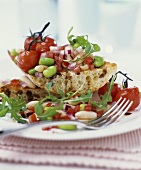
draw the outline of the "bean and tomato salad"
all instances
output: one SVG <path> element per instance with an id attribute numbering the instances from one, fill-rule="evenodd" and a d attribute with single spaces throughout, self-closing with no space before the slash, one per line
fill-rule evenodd
<path id="1" fill-rule="evenodd" d="M 99 47 L 97 45 L 89 43 L 88 41 L 84 39 L 84 36 L 80 36 L 73 39 L 71 39 L 75 37 L 72 34 L 70 37 L 68 33 L 68 38 L 71 43 L 60 46 L 59 47 L 55 39 L 49 36 L 43 36 L 43 33 L 50 23 L 47 23 L 40 32 L 31 33 L 31 35 L 26 38 L 24 42 L 24 48 L 20 50 L 13 50 L 8 52 L 12 59 L 20 68 L 23 72 L 39 77 L 43 77 L 50 78 L 59 73 L 63 71 L 67 72 L 68 71 L 72 71 L 78 74 L 84 70 L 93 70 L 100 67 L 104 64 L 104 60 L 102 56 L 93 55 L 94 50 L 99 51 Z M 79 102 L 74 104 L 67 103 L 58 106 L 58 103 L 52 102 L 48 102 L 42 105 L 40 104 L 34 106 L 26 109 L 26 111 L 20 111 L 20 115 L 24 118 L 28 119 L 29 123 L 32 123 L 43 119 L 44 120 L 43 116 L 40 117 L 41 111 L 44 116 L 47 115 L 45 119 L 52 120 L 71 120 L 78 119 L 77 114 L 78 112 L 82 113 L 83 112 L 91 112 L 96 113 L 96 117 L 100 116 L 106 111 L 107 107 L 102 109 L 97 107 L 93 103 L 89 101 L 85 102 Z M 121 96 L 134 102 L 128 111 L 133 111 L 139 106 L 141 97 L 140 95 L 139 88 L 135 86 L 133 87 L 128 87 L 128 80 L 133 81 L 127 75 L 120 71 L 115 74 L 120 73 L 127 79 L 121 84 L 116 83 L 115 79 L 110 92 L 111 100 L 105 100 L 109 106 L 114 102 L 118 101 Z M 109 89 L 109 83 L 111 86 L 111 79 L 106 84 L 97 91 L 97 93 L 100 99 L 103 100 L 103 96 L 106 94 Z M 84 49 L 86 44 L 86 48 L 88 47 L 92 47 L 92 50 L 88 50 Z M 39 116 L 36 112 L 36 110 L 41 110 Z M 47 110 L 51 114 L 49 115 L 47 114 Z M 76 40 L 81 40 L 77 42 Z M 82 96 L 85 97 L 85 95 Z"/>
<path id="2" fill-rule="evenodd" d="M 84 40 L 85 44 L 90 44 L 83 36 L 81 37 L 83 41 L 82 40 L 79 44 L 75 42 L 74 46 L 69 43 L 61 46 L 58 46 L 56 40 L 53 38 L 49 36 L 43 36 L 43 33 L 50 23 L 47 23 L 41 31 L 39 32 L 32 33 L 30 30 L 31 34 L 31 35 L 26 38 L 24 42 L 24 48 L 19 51 L 14 49 L 10 51 L 9 52 L 9 56 L 10 55 L 12 59 L 23 72 L 39 77 L 43 77 L 49 78 L 63 71 L 67 72 L 69 70 L 74 72 L 77 74 L 84 70 L 94 70 L 94 68 L 96 68 L 100 67 L 104 64 L 104 60 L 103 57 L 94 55 L 92 53 L 94 50 L 92 51 L 88 52 L 83 48 L 87 48 L 82 43 Z M 95 50 L 96 51 L 100 50 L 99 49 L 98 45 L 94 44 Z M 86 53 L 88 53 L 90 54 L 86 57 Z"/>
<path id="3" fill-rule="evenodd" d="M 87 120 L 94 119 L 101 116 L 107 109 L 111 107 L 112 104 L 119 100 L 120 97 L 126 98 L 127 100 L 134 101 L 129 109 L 130 112 L 134 111 L 140 104 L 140 100 L 141 98 L 139 90 L 139 88 L 135 86 L 133 87 L 128 87 L 128 81 L 133 81 L 128 76 L 120 71 L 116 73 L 116 75 L 120 73 L 121 74 L 125 77 L 126 77 L 126 81 L 125 79 L 120 86 L 116 81 L 115 83 L 116 77 L 114 81 L 111 79 L 102 87 L 96 92 L 99 97 L 99 99 L 101 98 L 100 104 L 100 105 L 104 104 L 104 106 L 99 108 L 97 104 L 96 106 L 92 100 L 91 101 L 92 97 L 91 92 L 89 92 L 89 95 L 84 95 L 80 96 L 81 100 L 79 100 L 79 97 L 75 97 L 75 96 L 71 99 L 71 103 L 69 102 L 67 103 L 64 101 L 63 105 L 60 107 L 58 102 L 51 102 L 49 101 L 45 103 L 42 103 L 42 112 L 44 116 L 38 116 L 37 105 L 35 104 L 39 103 L 36 101 L 29 103 L 28 108 L 25 113 L 24 111 L 20 112 L 22 116 L 28 118 L 30 123 L 32 123 L 40 120 Z M 111 100 L 106 100 L 110 98 L 109 97 L 108 95 L 105 99 L 102 97 L 108 92 L 110 88 L 108 87 L 112 86 L 112 88 L 110 92 Z M 44 130 L 50 130 L 50 128 L 46 127 L 45 126 Z M 108 101 L 105 103 L 101 102 L 103 99 Z M 54 108 L 56 108 L 55 112 L 53 112 L 50 110 Z M 86 97 L 90 99 L 87 102 L 85 101 Z M 105 105 L 106 104 L 108 105 L 104 108 Z"/>

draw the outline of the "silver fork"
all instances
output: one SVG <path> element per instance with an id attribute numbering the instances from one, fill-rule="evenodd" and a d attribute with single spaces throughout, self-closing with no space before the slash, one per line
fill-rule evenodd
<path id="1" fill-rule="evenodd" d="M 50 126 L 61 125 L 73 124 L 85 129 L 98 130 L 103 128 L 117 121 L 128 111 L 131 106 L 133 102 L 134 101 L 126 100 L 127 99 L 121 97 L 111 108 L 100 117 L 99 117 L 96 119 L 88 121 L 84 123 L 84 122 L 74 120 L 64 121 L 41 121 L 29 124 L 25 124 L 20 127 L 16 128 L 9 128 L 8 130 L 4 130 L 0 129 L 0 137 L 5 137 L 3 136 L 9 135 L 18 131 L 19 131 L 32 127 L 42 125 Z"/>

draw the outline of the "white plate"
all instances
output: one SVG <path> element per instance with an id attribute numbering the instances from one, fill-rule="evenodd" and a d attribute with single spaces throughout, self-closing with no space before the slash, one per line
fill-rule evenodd
<path id="1" fill-rule="evenodd" d="M 15 133 L 16 137 L 17 136 L 23 137 L 36 139 L 51 140 L 76 140 L 91 139 L 105 137 L 115 135 L 117 135 L 135 130 L 139 128 L 141 128 L 141 104 L 132 114 L 128 116 L 124 116 L 119 122 L 100 130 L 80 130 L 68 132 L 69 131 L 55 130 L 55 129 L 51 131 L 42 131 L 40 126 L 28 129 Z M 141 87 L 139 76 L 140 77 L 139 71 L 140 69 L 140 62 L 137 62 L 136 63 L 136 67 L 133 63 L 135 62 L 133 55 L 134 56 L 138 57 L 138 60 L 140 61 L 139 55 L 140 57 L 140 52 L 135 55 L 134 52 L 126 50 L 129 52 L 124 54 L 122 49 L 122 52 L 112 56 L 115 56 L 114 60 L 120 68 L 119 70 L 122 70 L 124 73 L 126 69 L 126 73 L 136 80 L 136 81 L 133 82 L 133 85 L 135 85 L 139 87 Z M 126 57 L 130 58 L 130 60 L 127 59 Z M 125 64 L 127 61 L 128 60 L 128 64 Z M 125 61 L 122 60 L 125 59 Z M 3 70 L 1 67 L 0 70 L 2 69 Z"/>
<path id="2" fill-rule="evenodd" d="M 112 125 L 107 127 L 100 130 L 84 130 L 80 129 L 75 131 L 65 131 L 58 129 L 53 129 L 50 131 L 43 131 L 41 126 L 36 127 L 32 127 L 29 129 L 24 130 L 15 134 L 17 136 L 29 138 L 39 139 L 48 140 L 76 140 L 91 139 L 104 137 L 121 134 L 124 133 L 135 130 L 139 128 L 141 128 L 141 104 L 136 111 L 132 112 L 132 114 L 127 116 L 124 116 L 119 122 L 115 123 Z"/>

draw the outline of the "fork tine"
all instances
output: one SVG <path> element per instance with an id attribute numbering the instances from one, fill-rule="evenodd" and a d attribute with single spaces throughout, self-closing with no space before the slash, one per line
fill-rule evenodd
<path id="1" fill-rule="evenodd" d="M 118 101 L 107 111 L 101 116 L 106 116 L 108 114 L 113 110 L 116 108 L 114 107 L 117 107 L 119 103 L 122 99 L 122 97 L 120 97 Z"/>
<path id="2" fill-rule="evenodd" d="M 113 109 L 114 111 L 117 106 L 118 106 L 119 102 L 123 99 L 122 98 L 121 96 L 120 99 L 107 111 L 101 116 L 96 119 L 89 121 L 89 124 L 92 124 L 90 123 L 94 124 L 95 122 L 95 124 L 104 120 L 105 120 L 105 117 L 106 119 L 108 115 L 109 117 L 113 111 Z M 125 100 L 125 99 L 124 98 L 124 100 Z"/>
<path id="3" fill-rule="evenodd" d="M 113 110 L 115 111 L 111 112 L 112 113 L 107 116 L 112 116 L 113 115 L 123 106 L 126 106 L 128 103 L 125 105 L 123 105 L 126 99 L 125 97 L 118 106 L 117 104 L 117 107 Z M 125 107 L 123 107 L 123 108 L 124 108 Z"/>
<path id="4" fill-rule="evenodd" d="M 104 114 L 104 116 L 102 116 L 99 118 L 95 120 L 93 120 L 87 123 L 92 126 L 105 126 L 114 122 L 121 118 L 128 110 L 132 104 L 134 102 L 129 100 L 127 100 L 127 102 L 125 97 L 121 102 L 122 97 L 121 97 L 115 105 Z M 121 103 L 119 104 L 120 101 Z"/>
<path id="5" fill-rule="evenodd" d="M 117 115 L 114 115 L 114 117 L 113 118 L 115 118 L 116 116 L 118 116 L 116 120 L 120 119 L 128 110 L 130 108 L 133 102 L 133 101 L 127 100 L 127 102 L 123 106 L 121 109 L 118 113 Z M 128 106 L 127 105 L 128 105 Z M 127 107 L 126 106 L 127 106 Z"/>
<path id="6" fill-rule="evenodd" d="M 114 117 L 113 115 L 112 117 L 113 113 L 102 121 L 97 123 L 96 125 L 95 123 L 95 126 L 99 126 L 104 127 L 110 124 L 115 122 L 121 118 L 128 110 L 132 104 L 133 102 L 134 101 L 127 100 L 124 104 L 123 101 L 121 106 L 121 104 L 116 108 L 117 112 L 116 111 Z"/>

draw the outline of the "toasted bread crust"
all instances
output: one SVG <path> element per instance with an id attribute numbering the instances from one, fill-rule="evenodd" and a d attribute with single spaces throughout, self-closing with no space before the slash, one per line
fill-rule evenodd
<path id="1" fill-rule="evenodd" d="M 33 89 L 32 87 L 32 89 L 28 87 L 24 87 L 24 89 L 22 86 L 18 85 L 14 86 L 10 84 L 6 84 L 8 85 L 3 86 L 0 88 L 0 92 L 2 92 L 8 96 L 9 97 L 14 99 L 18 99 L 18 96 L 19 94 L 22 95 L 22 96 L 26 103 L 27 102 L 35 100 L 39 101 L 40 100 L 46 96 L 47 94 L 46 90 L 44 89 L 39 88 L 37 87 Z"/>
<path id="2" fill-rule="evenodd" d="M 50 91 L 51 93 L 58 94 L 58 89 L 61 89 L 65 94 L 69 92 L 73 92 L 77 91 L 83 84 L 83 89 L 80 91 L 79 91 L 78 95 L 80 95 L 87 92 L 87 90 L 91 90 L 93 92 L 97 90 L 105 84 L 110 79 L 112 75 L 116 73 L 117 69 L 117 65 L 115 63 L 105 62 L 103 66 L 99 68 L 95 68 L 94 70 L 89 70 L 81 71 L 80 74 L 76 74 L 72 71 L 64 72 L 59 73 L 61 74 L 57 74 L 51 78 L 47 78 L 43 77 L 43 78 L 36 77 L 32 75 L 27 74 L 26 76 L 37 86 L 43 89 L 45 89 L 47 83 L 52 82 L 53 84 Z"/>

